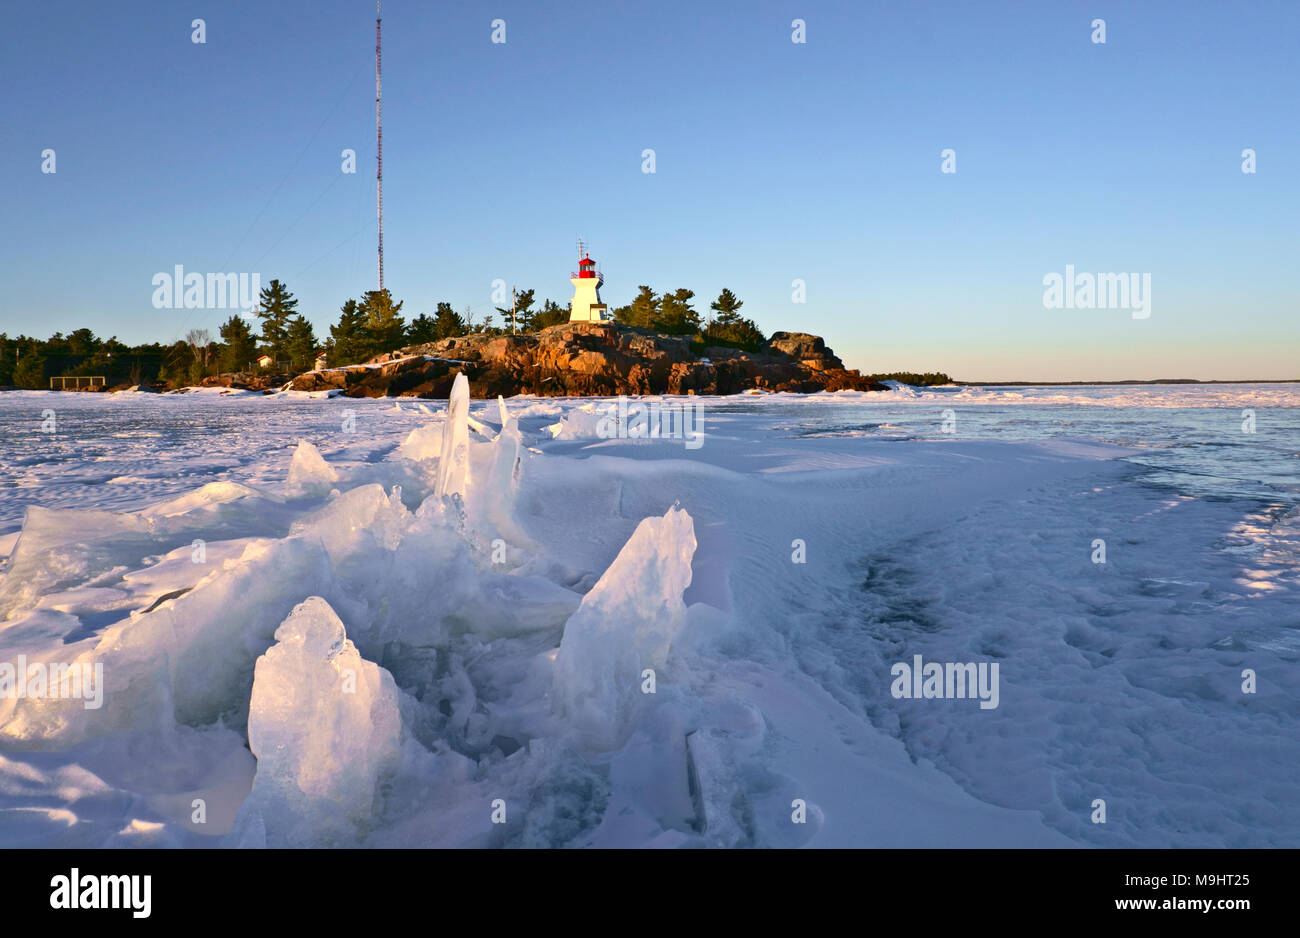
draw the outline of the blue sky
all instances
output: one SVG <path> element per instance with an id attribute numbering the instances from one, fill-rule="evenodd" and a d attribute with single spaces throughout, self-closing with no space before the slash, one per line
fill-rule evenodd
<path id="1" fill-rule="evenodd" d="M 1300 4 L 1159 2 L 892 3 L 753 2 L 447 3 L 389 0 L 384 6 L 385 282 L 411 317 L 443 300 L 487 313 L 495 278 L 567 303 L 578 235 L 603 266 L 610 307 L 630 301 L 638 284 L 694 290 L 701 309 L 727 285 L 762 328 L 820 333 L 851 368 L 943 370 L 963 379 L 1299 378 L 1300 74 L 1294 59 Z M 173 340 L 192 327 L 216 328 L 228 311 L 153 309 L 153 276 L 161 271 L 252 272 L 285 280 L 323 336 L 342 302 L 375 286 L 373 3 L 229 0 L 114 4 L 51 1 L 7 5 L 0 37 L 3 120 L 0 331 L 46 335 L 83 326 L 130 341 Z M 1137 320 L 1125 309 L 1045 309 L 1043 277 L 1065 271 L 1151 273 L 1151 317 Z M 342 149 L 356 149 L 358 173 L 341 173 Z M 940 173 L 943 149 L 956 150 L 956 173 Z M 206 44 L 190 41 L 195 16 L 206 20 Z M 1106 19 L 1106 44 L 1091 42 L 1093 19 Z M 1257 173 L 1241 172 L 1244 148 L 1257 151 Z M 55 149 L 57 173 L 41 173 L 43 149 Z M 793 19 L 806 21 L 806 44 L 791 43 Z M 495 18 L 506 20 L 506 43 L 491 42 Z M 655 149 L 655 174 L 642 173 L 643 149 Z M 791 302 L 793 280 L 806 282 L 806 303 Z"/>

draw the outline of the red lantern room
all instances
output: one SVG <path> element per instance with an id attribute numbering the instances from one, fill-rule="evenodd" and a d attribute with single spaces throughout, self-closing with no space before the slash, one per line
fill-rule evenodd
<path id="1" fill-rule="evenodd" d="M 582 251 L 582 256 L 579 262 L 578 271 L 571 272 L 570 277 L 574 280 L 596 280 L 598 284 L 603 283 L 603 277 L 595 261 L 590 258 L 588 253 Z"/>

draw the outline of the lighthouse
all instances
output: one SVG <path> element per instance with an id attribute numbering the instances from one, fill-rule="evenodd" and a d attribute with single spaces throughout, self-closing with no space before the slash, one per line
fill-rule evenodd
<path id="1" fill-rule="evenodd" d="M 571 303 L 570 322 L 600 322 L 605 320 L 607 307 L 600 301 L 598 289 L 603 283 L 603 278 L 596 264 L 582 248 L 582 242 L 579 240 L 579 269 L 571 274 L 571 281 L 575 290 Z"/>

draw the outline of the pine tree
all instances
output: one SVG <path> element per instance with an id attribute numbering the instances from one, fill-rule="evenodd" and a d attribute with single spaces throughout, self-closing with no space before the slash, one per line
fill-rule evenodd
<path id="1" fill-rule="evenodd" d="M 532 331 L 532 322 L 534 313 L 531 309 L 535 293 L 533 289 L 516 291 L 513 308 L 496 307 L 497 312 L 502 314 L 503 321 L 509 326 L 513 321 L 516 331 L 521 332 Z"/>
<path id="2" fill-rule="evenodd" d="M 736 321 L 723 325 L 717 320 L 709 323 L 703 331 L 704 339 L 708 344 L 746 349 L 750 351 L 757 351 L 765 340 L 765 336 L 752 320 L 739 316 Z"/>
<path id="3" fill-rule="evenodd" d="M 355 300 L 349 299 L 342 306 L 339 322 L 330 328 L 329 353 L 331 365 L 340 366 L 358 363 L 366 358 L 367 341 L 364 332 L 365 318 Z"/>
<path id="4" fill-rule="evenodd" d="M 184 386 L 190 378 L 191 368 L 194 358 L 191 348 L 185 341 L 178 341 L 162 348 L 162 353 L 169 381 L 176 387 Z"/>
<path id="5" fill-rule="evenodd" d="M 615 310 L 615 315 L 617 320 L 629 325 L 649 328 L 653 327 L 658 316 L 661 302 L 657 294 L 647 285 L 640 285 L 638 296 L 628 305 Z"/>
<path id="6" fill-rule="evenodd" d="M 717 299 L 711 303 L 710 308 L 718 314 L 713 321 L 722 326 L 732 325 L 740 321 L 739 310 L 743 305 L 743 301 L 739 300 L 728 288 L 723 288 Z"/>
<path id="7" fill-rule="evenodd" d="M 408 326 L 406 338 L 408 344 L 413 345 L 423 344 L 435 341 L 438 337 L 435 319 L 421 312 Z"/>
<path id="8" fill-rule="evenodd" d="M 261 337 L 265 352 L 278 362 L 284 360 L 286 353 L 286 346 L 289 323 L 295 315 L 298 302 L 281 281 L 273 279 L 260 293 L 257 315 L 262 320 Z"/>
<path id="9" fill-rule="evenodd" d="M 703 330 L 705 342 L 716 345 L 742 348 L 751 351 L 756 351 L 766 339 L 753 321 L 740 315 L 739 311 L 743 304 L 729 289 L 724 287 L 717 299 L 711 303 L 710 307 L 717 315 L 709 320 Z"/>
<path id="10" fill-rule="evenodd" d="M 692 335 L 699 331 L 701 324 L 698 312 L 689 304 L 694 295 L 693 291 L 683 288 L 675 291 L 671 294 L 665 293 L 660 302 L 659 314 L 654 321 L 654 327 L 666 333 L 678 335 Z"/>
<path id="11" fill-rule="evenodd" d="M 243 316 L 236 314 L 219 327 L 219 332 L 223 345 L 219 357 L 220 367 L 223 372 L 239 372 L 250 368 L 256 356 L 256 343 L 250 327 Z"/>
<path id="12" fill-rule="evenodd" d="M 74 331 L 68 337 L 69 352 L 72 356 L 80 358 L 88 358 L 94 355 L 102 343 L 89 328 L 82 328 Z"/>
<path id="13" fill-rule="evenodd" d="M 368 357 L 397 350 L 403 345 L 406 331 L 405 320 L 399 315 L 404 302 L 394 303 L 388 289 L 378 291 L 369 291 L 364 294 L 358 309 L 364 320 L 363 332 L 366 340 Z"/>
<path id="14" fill-rule="evenodd" d="M 563 307 L 548 298 L 544 303 L 542 309 L 534 315 L 532 322 L 534 331 L 539 331 L 548 327 L 569 321 L 570 309 Z"/>
<path id="15" fill-rule="evenodd" d="M 442 302 L 437 304 L 434 322 L 436 338 L 440 339 L 458 336 L 465 334 L 465 323 L 461 316 L 455 312 L 450 303 Z"/>
<path id="16" fill-rule="evenodd" d="M 12 385 L 13 369 L 16 363 L 17 351 L 15 343 L 4 333 L 0 333 L 0 386 Z"/>
<path id="17" fill-rule="evenodd" d="M 313 369 L 317 348 L 317 343 L 312 324 L 304 316 L 296 316 L 289 322 L 286 332 L 286 354 L 291 368 L 296 371 L 304 372 Z"/>
<path id="18" fill-rule="evenodd" d="M 14 369 L 12 379 L 16 387 L 28 389 L 41 389 L 48 388 L 49 384 L 45 374 L 45 359 L 34 346 L 29 346 L 23 352 Z"/>

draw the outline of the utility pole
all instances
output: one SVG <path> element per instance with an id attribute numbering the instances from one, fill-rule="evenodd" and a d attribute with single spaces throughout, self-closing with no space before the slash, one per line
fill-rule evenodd
<path id="1" fill-rule="evenodd" d="M 382 152 L 382 102 L 381 67 L 381 0 L 377 0 L 376 39 L 376 110 L 377 132 L 377 207 L 378 229 L 378 288 L 381 292 L 384 288 L 383 241 Z"/>

